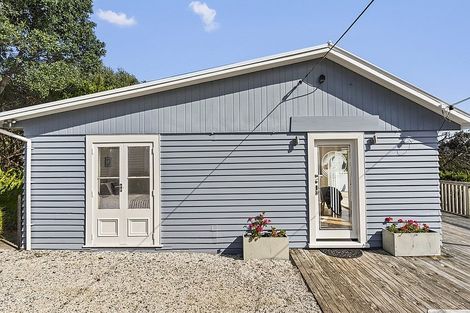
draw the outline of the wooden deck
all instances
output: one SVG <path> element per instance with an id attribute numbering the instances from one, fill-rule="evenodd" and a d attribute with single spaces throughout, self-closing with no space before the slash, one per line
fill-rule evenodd
<path id="1" fill-rule="evenodd" d="M 470 220 L 462 217 L 451 216 L 446 213 L 443 218 L 443 255 L 439 257 L 393 257 L 380 250 L 365 250 L 362 257 L 354 259 L 344 259 L 327 256 L 318 250 L 292 250 L 291 256 L 318 302 L 323 312 L 425 312 L 429 309 L 470 309 Z"/>

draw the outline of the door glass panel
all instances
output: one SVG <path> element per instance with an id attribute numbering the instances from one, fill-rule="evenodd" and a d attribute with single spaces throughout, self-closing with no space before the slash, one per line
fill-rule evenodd
<path id="1" fill-rule="evenodd" d="M 99 174 L 100 177 L 110 177 L 119 178 L 119 147 L 99 147 L 99 161 L 100 165 Z"/>
<path id="2" fill-rule="evenodd" d="M 128 147 L 128 209 L 150 209 L 150 203 L 150 146 L 135 146 L 133 147 Z"/>
<path id="3" fill-rule="evenodd" d="M 99 209 L 119 209 L 120 190 L 119 167 L 119 147 L 99 147 L 98 150 L 99 159 L 98 182 L 98 193 L 99 197 L 98 206 Z"/>
<path id="4" fill-rule="evenodd" d="M 129 209 L 150 208 L 150 178 L 129 178 L 128 182 L 129 190 Z"/>
<path id="5" fill-rule="evenodd" d="M 141 176 L 147 177 L 149 176 L 150 168 L 149 170 L 150 164 L 150 146 L 140 146 L 136 147 L 128 147 L 128 161 L 129 177 L 143 177 Z"/>
<path id="6" fill-rule="evenodd" d="M 320 229 L 352 229 L 352 212 L 350 192 L 350 174 L 349 170 L 350 158 L 350 145 L 318 145 L 318 169 L 319 201 Z"/>

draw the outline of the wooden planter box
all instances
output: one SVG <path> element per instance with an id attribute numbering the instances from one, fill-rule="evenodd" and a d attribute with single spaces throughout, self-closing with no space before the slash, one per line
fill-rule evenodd
<path id="1" fill-rule="evenodd" d="M 385 229 L 382 232 L 382 239 L 383 249 L 394 256 L 435 256 L 441 254 L 441 237 L 439 233 L 432 231 L 425 233 L 392 233 Z"/>
<path id="2" fill-rule="evenodd" d="M 243 237 L 243 256 L 244 260 L 257 259 L 276 259 L 289 260 L 289 241 L 287 237 L 262 237 L 257 240 L 252 240 L 248 237 Z"/>

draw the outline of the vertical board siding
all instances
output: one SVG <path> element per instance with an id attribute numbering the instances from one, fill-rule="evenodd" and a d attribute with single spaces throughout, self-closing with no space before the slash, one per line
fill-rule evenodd
<path id="1" fill-rule="evenodd" d="M 404 132 L 376 133 L 377 143 L 372 143 L 374 134 L 366 134 L 365 161 L 366 189 L 367 217 L 367 233 L 371 247 L 381 247 L 381 230 L 385 227 L 384 222 L 385 217 L 410 219 L 429 224 L 431 229 L 441 232 L 440 198 L 439 187 L 439 169 L 437 145 L 437 132 L 427 131 L 429 132 Z"/>
<path id="2" fill-rule="evenodd" d="M 56 135 L 109 134 L 180 133 L 226 133 L 249 132 L 278 104 L 283 96 L 309 71 L 316 61 L 310 61 L 219 80 L 150 95 L 18 122 L 19 126 L 24 128 L 26 136 L 38 136 L 42 134 Z M 255 132 L 290 132 L 289 118 L 293 116 L 363 116 L 379 115 L 383 131 L 416 130 L 434 130 L 439 128 L 442 121 L 441 116 L 331 61 L 326 61 L 311 74 L 306 82 L 298 87 L 287 100 L 278 108 L 257 128 Z M 318 85 L 319 74 L 326 74 L 326 80 L 322 85 Z M 450 122 L 444 129 L 459 129 L 458 125 Z"/>
<path id="3" fill-rule="evenodd" d="M 295 135 L 279 134 L 272 135 L 265 134 L 251 136 L 236 149 L 245 135 L 161 135 L 161 154 L 162 242 L 164 249 L 193 250 L 205 250 L 232 253 L 241 251 L 241 237 L 248 218 L 265 211 L 275 226 L 286 229 L 292 247 L 303 248 L 307 243 L 307 202 L 306 141 L 304 135 L 300 135 L 299 145 L 291 146 Z"/>
<path id="4" fill-rule="evenodd" d="M 45 136 L 32 139 L 32 189 L 31 193 L 32 201 L 32 249 L 81 249 L 84 244 L 85 216 L 85 136 Z"/>

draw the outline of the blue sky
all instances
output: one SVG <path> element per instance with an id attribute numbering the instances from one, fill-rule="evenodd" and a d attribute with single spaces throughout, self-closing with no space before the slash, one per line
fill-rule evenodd
<path id="1" fill-rule="evenodd" d="M 269 1 L 251 0 L 211 0 L 196 2 L 180 0 L 143 0 L 135 1 L 113 0 L 95 0 L 93 20 L 97 23 L 97 36 L 106 43 L 107 51 L 104 63 L 114 68 L 123 68 L 146 81 L 316 45 L 336 40 L 368 2 L 361 0 L 332 0 L 328 1 L 310 0 Z M 340 46 L 411 83 L 450 103 L 457 101 L 470 95 L 470 0 L 435 1 L 431 0 L 377 0 L 368 11 L 341 42 Z M 470 100 L 458 107 L 470 112 Z"/>

